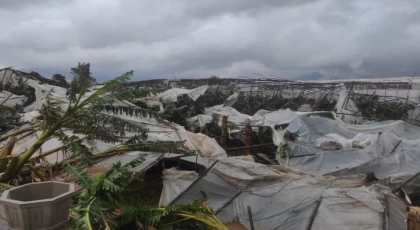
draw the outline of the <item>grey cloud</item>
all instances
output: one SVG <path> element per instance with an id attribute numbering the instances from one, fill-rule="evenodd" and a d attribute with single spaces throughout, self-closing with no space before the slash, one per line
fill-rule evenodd
<path id="1" fill-rule="evenodd" d="M 32 7 L 46 7 L 59 3 L 64 3 L 67 1 L 72 1 L 70 0 L 3 0 L 1 1 L 0 2 L 0 9 L 5 10 L 18 10 L 23 8 Z"/>
<path id="2" fill-rule="evenodd" d="M 226 77 L 251 76 L 255 72 L 293 78 L 310 73 L 320 73 L 326 77 L 367 77 L 410 76 L 420 65 L 420 6 L 413 0 L 394 1 L 390 0 L 317 0 L 279 1 L 269 0 L 257 1 L 249 0 L 215 1 L 161 0 L 149 1 L 87 0 L 55 1 L 32 1 L 5 1 L 0 3 L 0 25 L 3 30 L 0 34 L 0 67 L 12 65 L 26 70 L 39 69 L 49 75 L 52 70 L 65 74 L 79 62 L 90 62 L 96 78 L 104 80 L 131 69 L 135 70 L 135 79 L 171 77 L 173 71 L 179 77 L 207 77 L 214 74 Z"/>

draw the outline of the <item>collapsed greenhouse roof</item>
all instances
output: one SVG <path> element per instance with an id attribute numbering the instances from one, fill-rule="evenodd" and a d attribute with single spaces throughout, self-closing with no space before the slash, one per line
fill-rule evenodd
<path id="1" fill-rule="evenodd" d="M 159 205 L 190 203 L 197 199 L 207 199 L 219 218 L 226 223 L 238 220 L 249 229 L 250 223 L 247 206 L 251 207 L 254 225 L 258 229 L 332 229 L 338 225 L 345 229 L 363 228 L 378 229 L 401 229 L 404 225 L 405 208 L 420 189 L 416 176 L 420 169 L 420 152 L 417 147 L 420 137 L 420 128 L 401 120 L 372 122 L 365 119 L 349 89 L 344 84 L 322 90 L 314 89 L 305 93 L 289 90 L 281 97 L 286 99 L 280 108 L 261 108 L 251 115 L 241 112 L 237 102 L 265 90 L 254 85 L 247 84 L 224 94 L 223 103 L 205 107 L 202 112 L 186 118 L 189 124 L 201 129 L 214 121 L 214 115 L 227 117 L 228 124 L 233 126 L 228 132 L 229 139 L 239 139 L 239 148 L 251 147 L 240 139 L 247 135 L 243 128 L 248 125 L 255 134 L 263 126 L 271 130 L 271 143 L 277 150 L 269 161 L 277 165 L 256 163 L 253 157 L 248 156 L 232 157 L 227 149 L 218 143 L 219 139 L 188 129 L 181 124 L 157 118 L 143 117 L 132 117 L 125 114 L 110 114 L 148 130 L 147 141 L 182 141 L 189 153 L 151 153 L 143 151 L 131 151 L 101 159 L 90 168 L 89 172 L 94 175 L 105 172 L 116 162 L 126 164 L 141 154 L 146 154 L 146 160 L 134 171 L 142 173 L 163 159 L 177 159 L 197 164 L 207 169 L 204 173 L 168 168 L 163 170 L 163 187 Z M 150 97 L 129 101 L 117 101 L 119 106 L 135 107 L 139 101 L 149 107 L 159 107 L 159 112 L 164 114 L 169 106 L 189 107 L 183 104 L 186 95 L 188 103 L 203 104 L 209 95 L 217 95 L 217 91 L 224 87 L 201 85 L 194 88 L 171 88 Z M 68 102 L 65 88 L 42 84 L 29 77 L 25 84 L 35 90 L 35 102 L 25 106 L 21 121 L 27 123 L 4 132 L 3 136 L 24 129 L 30 128 L 46 100 L 52 100 L 65 106 Z M 19 135 L 14 152 L 18 154 L 33 144 L 39 136 L 39 129 Z M 62 148 L 41 160 L 39 164 L 57 164 L 72 156 Z M 94 154 L 102 153 L 116 145 L 97 140 L 82 140 Z M 38 152 L 38 157 L 63 145 L 57 138 L 53 138 L 44 144 Z M 313 103 L 335 99 L 334 111 L 311 111 L 317 108 Z M 4 95 L 15 104 L 25 104 L 19 95 L 12 96 L 3 90 Z M 303 95 L 317 95 L 317 100 L 301 100 Z M 18 85 L 21 81 L 5 74 L 9 82 Z M 279 150 L 287 142 L 288 153 L 284 157 Z M 402 199 L 392 191 L 401 190 L 406 197 Z M 301 111 L 293 111 L 287 107 L 292 104 Z M 138 134 L 126 132 L 127 140 Z M 371 172 L 374 176 L 369 180 L 365 179 Z M 223 122 L 219 119 L 217 123 L 223 128 Z M 263 98 L 271 93 L 265 92 Z M 3 139 L 2 146 L 7 142 Z"/>

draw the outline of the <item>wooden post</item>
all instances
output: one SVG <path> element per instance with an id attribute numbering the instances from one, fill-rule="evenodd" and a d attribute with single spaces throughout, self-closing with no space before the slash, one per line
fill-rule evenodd
<path id="1" fill-rule="evenodd" d="M 223 115 L 222 118 L 222 124 L 221 128 L 222 130 L 220 140 L 220 146 L 224 148 L 228 147 L 227 146 L 227 142 L 229 137 L 228 134 L 228 126 L 227 124 L 228 116 Z"/>
<path id="2" fill-rule="evenodd" d="M 248 119 L 247 118 L 244 130 L 245 132 L 245 142 L 247 147 L 246 150 L 246 155 L 252 155 L 252 147 L 249 146 L 252 146 L 252 129 L 250 125 L 250 120 Z"/>
<path id="3" fill-rule="evenodd" d="M 406 218 L 407 230 L 420 230 L 420 207 L 409 206 L 411 207 L 407 207 Z"/>

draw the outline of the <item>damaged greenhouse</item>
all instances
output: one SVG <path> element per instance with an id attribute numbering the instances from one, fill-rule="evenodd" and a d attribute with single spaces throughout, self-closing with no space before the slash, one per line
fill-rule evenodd
<path id="1" fill-rule="evenodd" d="M 420 132 L 419 121 L 420 79 L 388 81 L 362 81 L 296 82 L 275 77 L 256 79 L 226 79 L 214 77 L 207 79 L 155 80 L 135 82 L 129 81 L 132 71 L 99 86 L 90 81 L 89 64 L 81 64 L 72 70 L 74 77 L 68 88 L 64 88 L 57 82 L 8 68 L 0 70 L 2 119 L 1 130 L 2 149 L 0 159 L 1 186 L 3 191 L 17 186 L 44 181 L 56 181 L 74 184 L 77 190 L 71 205 L 69 226 L 76 229 L 147 229 L 151 226 L 157 229 L 403 229 L 420 225 L 414 220 L 419 218 L 415 208 L 420 205 Z M 1 214 L 4 224 L 14 227 L 13 212 L 5 210 Z"/>

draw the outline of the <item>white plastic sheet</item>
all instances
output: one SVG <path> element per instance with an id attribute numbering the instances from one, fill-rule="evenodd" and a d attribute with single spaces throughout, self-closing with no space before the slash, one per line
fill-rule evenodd
<path id="1" fill-rule="evenodd" d="M 380 201 L 388 198 L 384 196 L 390 191 L 385 187 L 376 185 L 369 187 L 364 187 L 361 179 L 357 177 L 345 178 L 326 178 L 277 173 L 278 176 L 273 177 L 273 171 L 263 169 L 257 164 L 246 158 L 230 158 L 228 166 L 222 159 L 215 165 L 212 171 L 222 177 L 216 177 L 211 173 L 192 186 L 188 191 L 181 195 L 176 203 L 191 203 L 195 200 L 202 198 L 201 191 L 212 196 L 207 196 L 214 211 L 224 207 L 217 216 L 225 223 L 238 219 L 245 227 L 249 228 L 247 205 L 251 207 L 255 229 L 306 229 L 317 204 L 320 202 L 311 230 L 336 229 L 382 229 L 384 219 L 382 211 L 384 207 Z M 216 166 L 220 163 L 223 168 L 234 165 L 247 168 L 247 170 L 225 170 L 224 174 L 229 175 L 229 185 L 219 179 L 225 179 L 225 175 L 221 174 Z M 404 221 L 404 217 L 398 214 L 400 209 L 393 209 L 392 216 L 389 226 L 398 226 Z M 229 205 L 225 208 L 223 204 L 232 199 L 236 195 L 235 188 L 243 192 Z M 244 180 L 249 181 L 245 189 L 241 184 Z"/>
<path id="2" fill-rule="evenodd" d="M 254 162 L 252 157 L 246 157 L 245 159 L 242 157 L 238 158 L 234 157 L 225 158 L 219 159 L 219 161 L 213 168 L 214 172 L 230 183 L 240 187 L 245 187 L 252 182 L 265 179 L 281 178 L 282 174 L 273 169 L 266 165 L 257 163 Z"/>
<path id="3" fill-rule="evenodd" d="M 216 141 L 216 140 L 205 135 L 198 133 L 193 133 L 188 131 L 183 127 L 177 124 L 166 121 L 159 121 L 153 118 L 143 118 L 133 117 L 125 115 L 113 115 L 126 120 L 143 127 L 149 130 L 148 137 L 147 141 L 184 141 L 184 145 L 187 149 L 196 151 L 203 157 L 214 158 L 223 157 L 227 156 L 225 151 Z"/>
<path id="4" fill-rule="evenodd" d="M 27 97 L 25 96 L 16 95 L 7 91 L 1 91 L 0 94 L 0 104 L 2 104 L 4 106 L 12 108 L 16 106 L 17 105 L 22 105 L 27 99 Z"/>
<path id="5" fill-rule="evenodd" d="M 160 93 L 153 97 L 153 99 L 157 101 L 168 102 L 177 102 L 177 97 L 180 95 L 186 94 L 194 101 L 196 101 L 201 95 L 205 93 L 205 92 L 208 88 L 208 86 L 201 86 L 191 90 L 190 89 L 178 88 L 173 88 Z"/>
<path id="6" fill-rule="evenodd" d="M 351 123 L 355 121 L 359 123 L 362 119 L 361 115 L 355 103 L 349 98 L 348 97 L 348 93 L 346 88 L 344 84 L 341 84 L 341 87 L 338 99 L 337 100 L 336 107 L 336 111 L 339 115 L 340 118 L 346 123 Z"/>
<path id="7" fill-rule="evenodd" d="M 193 171 L 188 171 L 178 170 L 175 168 L 168 169 L 163 169 L 163 188 L 159 202 L 159 206 L 166 206 L 168 205 L 185 190 L 198 178 L 198 174 Z"/>
<path id="8" fill-rule="evenodd" d="M 327 174 L 338 175 L 354 175 L 365 174 L 372 171 L 378 179 L 387 179 L 393 186 L 397 185 L 416 173 L 420 171 L 420 152 L 418 147 L 420 144 L 420 128 L 401 121 L 390 121 L 373 123 L 365 125 L 349 125 L 339 120 L 313 114 L 298 116 L 286 129 L 298 135 L 297 141 L 289 141 L 289 146 L 290 150 L 289 158 L 283 160 L 278 154 L 277 159 L 280 164 L 295 168 L 310 173 L 321 175 Z M 329 141 L 341 145 L 340 150 L 331 150 L 320 144 L 321 141 Z M 417 183 L 406 185 L 405 190 L 411 192 L 420 187 Z"/>

